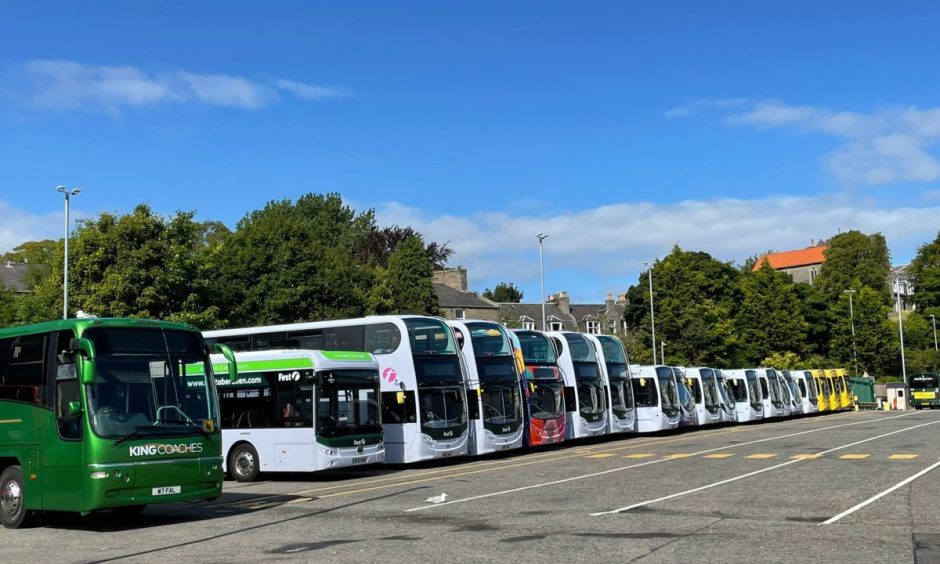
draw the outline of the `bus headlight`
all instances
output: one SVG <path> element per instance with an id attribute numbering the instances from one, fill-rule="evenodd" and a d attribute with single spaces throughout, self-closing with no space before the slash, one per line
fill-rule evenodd
<path id="1" fill-rule="evenodd" d="M 108 472 L 106 471 L 94 471 L 89 475 L 93 479 L 103 479 L 108 477 Z"/>

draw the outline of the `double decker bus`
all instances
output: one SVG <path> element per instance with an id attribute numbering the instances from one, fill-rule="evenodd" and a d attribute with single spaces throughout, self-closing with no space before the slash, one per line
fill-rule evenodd
<path id="1" fill-rule="evenodd" d="M 909 396 L 909 404 L 916 409 L 931 408 L 940 407 L 940 378 L 937 373 L 917 373 L 908 375 Z"/>
<path id="2" fill-rule="evenodd" d="M 385 454 L 380 416 L 380 397 L 378 364 L 370 353 L 342 351 L 314 351 L 297 349 L 244 352 L 235 353 L 238 377 L 233 381 L 217 380 L 222 428 L 223 468 L 238 482 L 254 481 L 260 472 L 308 472 L 382 462 Z M 227 361 L 220 357 L 212 357 L 216 372 L 228 370 Z"/>
<path id="3" fill-rule="evenodd" d="M 524 423 L 525 415 L 523 410 L 522 393 L 514 349 L 506 328 L 498 323 L 487 321 L 449 321 L 457 339 L 458 345 L 463 354 L 467 372 L 467 396 L 471 435 L 469 454 L 479 455 L 523 447 Z"/>
<path id="4" fill-rule="evenodd" d="M 452 330 L 443 319 L 423 316 L 373 316 L 362 318 L 210 331 L 203 333 L 209 343 L 225 343 L 237 351 L 249 351 L 281 349 L 334 350 L 366 352 L 373 354 L 379 364 L 383 431 L 386 463 L 408 463 L 467 454 L 469 435 L 465 370 Z"/>
<path id="5" fill-rule="evenodd" d="M 542 332 L 531 330 L 516 330 L 514 334 L 518 340 L 526 371 L 526 380 L 524 388 L 528 411 L 526 441 L 527 446 L 538 446 L 563 442 L 566 435 L 566 409 L 564 389 L 565 384 L 558 365 L 556 349 L 551 339 Z"/>
<path id="6" fill-rule="evenodd" d="M 604 375 L 609 393 L 608 402 L 610 406 L 609 415 L 609 428 L 611 433 L 626 432 L 636 432 L 636 422 L 632 383 L 629 371 L 629 364 L 624 346 L 618 338 L 608 335 L 585 335 L 595 346 L 595 350 Z"/>
<path id="7" fill-rule="evenodd" d="M 62 320 L 0 330 L 0 523 L 9 529 L 27 525 L 37 512 L 49 510 L 87 513 L 105 508 L 129 515 L 139 513 L 148 504 L 215 499 L 220 496 L 223 478 L 218 403 L 209 350 L 198 329 L 188 325 L 148 320 L 82 318 Z M 232 359 L 230 377 L 234 377 L 236 366 L 228 347 L 218 346 L 214 349 Z"/>
<path id="8" fill-rule="evenodd" d="M 608 415 L 607 392 L 594 347 L 583 334 L 569 331 L 548 332 L 558 350 L 558 360 L 565 383 L 565 401 L 568 411 L 567 438 L 572 439 L 601 435 L 607 433 Z"/>

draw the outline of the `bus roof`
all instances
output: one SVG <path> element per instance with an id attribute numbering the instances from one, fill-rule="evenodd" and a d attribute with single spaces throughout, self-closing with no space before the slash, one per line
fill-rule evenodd
<path id="1" fill-rule="evenodd" d="M 236 352 L 235 356 L 239 373 L 264 372 L 290 370 L 308 370 L 312 369 L 321 370 L 358 368 L 378 370 L 378 364 L 373 355 L 365 352 L 347 351 L 329 351 L 293 349 L 244 352 Z M 213 369 L 216 373 L 225 373 L 228 369 L 228 364 L 221 355 L 212 355 Z"/>
<path id="2" fill-rule="evenodd" d="M 237 336 L 284 331 L 299 330 L 310 328 L 353 326 L 394 322 L 402 322 L 406 319 L 414 318 L 425 319 L 436 319 L 446 325 L 447 321 L 441 317 L 413 315 L 385 315 L 383 316 L 369 316 L 358 318 L 341 319 L 318 321 L 281 324 L 264 326 L 255 326 L 229 329 L 205 331 L 203 333 L 206 338 L 211 338 L 227 336 Z"/>
<path id="3" fill-rule="evenodd" d="M 0 339 L 22 335 L 50 332 L 61 330 L 72 329 L 80 334 L 90 327 L 132 327 L 136 328 L 149 327 L 158 327 L 164 329 L 172 329 L 199 332 L 197 328 L 192 325 L 174 322 L 145 319 L 127 318 L 70 318 L 0 329 Z"/>

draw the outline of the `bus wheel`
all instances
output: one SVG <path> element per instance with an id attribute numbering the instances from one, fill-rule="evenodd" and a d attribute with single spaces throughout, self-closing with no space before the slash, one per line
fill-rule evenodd
<path id="1" fill-rule="evenodd" d="M 9 466 L 0 475 L 0 522 L 5 528 L 14 529 L 29 526 L 30 516 L 26 508 L 25 491 L 22 470 L 19 466 Z"/>
<path id="2" fill-rule="evenodd" d="M 230 456 L 228 467 L 229 471 L 235 480 L 242 482 L 251 482 L 255 480 L 259 472 L 259 462 L 258 455 L 255 449 L 251 444 L 244 443 L 234 448 Z"/>

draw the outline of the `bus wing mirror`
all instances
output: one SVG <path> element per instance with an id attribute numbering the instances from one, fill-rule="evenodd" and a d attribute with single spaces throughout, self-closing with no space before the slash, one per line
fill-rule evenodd
<path id="1" fill-rule="evenodd" d="M 82 411 L 80 401 L 69 401 L 67 406 L 67 410 L 68 416 L 74 417 L 81 415 Z"/>
<path id="2" fill-rule="evenodd" d="M 229 346 L 221 343 L 215 343 L 212 347 L 212 352 L 222 354 L 226 360 L 228 365 L 229 379 L 233 384 L 238 378 L 237 364 L 234 353 Z"/>
<path id="3" fill-rule="evenodd" d="M 70 340 L 69 347 L 71 351 L 84 357 L 86 362 L 81 363 L 81 367 L 79 380 L 82 385 L 93 385 L 95 382 L 95 364 L 96 356 L 94 343 L 90 340 L 85 338 L 74 338 Z"/>

